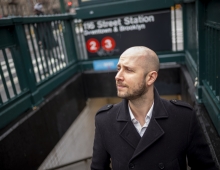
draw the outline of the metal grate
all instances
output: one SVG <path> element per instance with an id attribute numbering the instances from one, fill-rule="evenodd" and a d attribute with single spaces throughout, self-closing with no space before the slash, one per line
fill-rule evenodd
<path id="1" fill-rule="evenodd" d="M 38 83 L 50 76 L 53 75 L 61 70 L 66 67 L 68 62 L 67 57 L 65 45 L 63 32 L 65 28 L 64 27 L 63 21 L 54 21 L 52 22 L 47 22 L 37 23 L 25 25 L 26 34 L 32 60 L 32 62 L 34 69 L 36 80 Z"/>
<path id="2" fill-rule="evenodd" d="M 14 61 L 12 56 L 13 52 L 11 51 L 14 49 L 10 48 L 5 48 L 0 50 L 0 105 L 8 101 L 18 95 L 21 91 L 20 87 L 19 82 L 14 64 Z"/>

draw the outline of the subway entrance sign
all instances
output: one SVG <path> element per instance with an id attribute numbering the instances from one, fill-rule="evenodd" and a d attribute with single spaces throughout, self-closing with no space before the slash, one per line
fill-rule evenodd
<path id="1" fill-rule="evenodd" d="M 116 56 L 121 55 L 122 52 L 128 48 L 134 46 L 146 46 L 157 52 L 164 51 L 172 51 L 171 22 L 171 13 L 169 9 L 163 10 L 145 13 L 141 13 L 130 15 L 125 15 L 112 18 L 105 18 L 93 20 L 88 20 L 83 23 L 84 34 L 88 56 L 89 58 L 98 57 Z"/>

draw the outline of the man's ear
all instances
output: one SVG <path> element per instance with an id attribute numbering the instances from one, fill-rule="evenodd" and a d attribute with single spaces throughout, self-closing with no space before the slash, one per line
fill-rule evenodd
<path id="1" fill-rule="evenodd" d="M 147 76 L 147 82 L 146 82 L 148 86 L 152 85 L 156 80 L 158 75 L 159 74 L 155 71 L 152 71 L 148 73 Z"/>

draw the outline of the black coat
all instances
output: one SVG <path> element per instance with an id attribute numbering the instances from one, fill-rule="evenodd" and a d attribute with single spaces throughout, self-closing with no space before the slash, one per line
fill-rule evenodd
<path id="1" fill-rule="evenodd" d="M 113 170 L 127 170 L 131 169 L 142 170 L 156 170 L 160 169 L 169 170 L 186 170 L 186 156 L 188 159 L 188 164 L 191 166 L 192 170 L 217 170 L 217 169 L 210 153 L 210 151 L 200 127 L 198 123 L 196 115 L 192 108 L 188 104 L 181 101 L 174 100 L 168 101 L 160 98 L 155 88 L 154 93 L 154 107 L 150 123 L 142 138 L 140 137 L 131 120 L 128 109 L 128 101 L 124 99 L 121 103 L 113 105 L 108 105 L 99 110 L 95 118 L 95 123 L 96 127 L 91 168 L 93 170 L 109 170 L 110 158 L 111 160 Z"/>
<path id="2" fill-rule="evenodd" d="M 53 49 L 53 48 L 58 46 L 58 42 L 56 41 L 54 36 L 53 33 L 53 29 L 51 25 L 51 22 L 40 22 L 42 23 L 38 23 L 34 25 L 34 28 L 37 41 L 39 44 L 39 40 L 41 42 L 42 48 L 46 50 L 50 50 Z"/>

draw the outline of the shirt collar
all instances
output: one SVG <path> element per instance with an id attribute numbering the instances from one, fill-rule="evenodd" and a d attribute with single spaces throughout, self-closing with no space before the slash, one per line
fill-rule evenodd
<path id="1" fill-rule="evenodd" d="M 146 119 L 151 119 L 153 110 L 154 102 L 153 103 L 147 114 L 145 118 L 145 122 L 148 120 Z M 129 104 L 128 103 L 128 107 L 131 119 L 132 122 L 136 121 L 136 119 L 133 114 L 130 108 Z"/>

